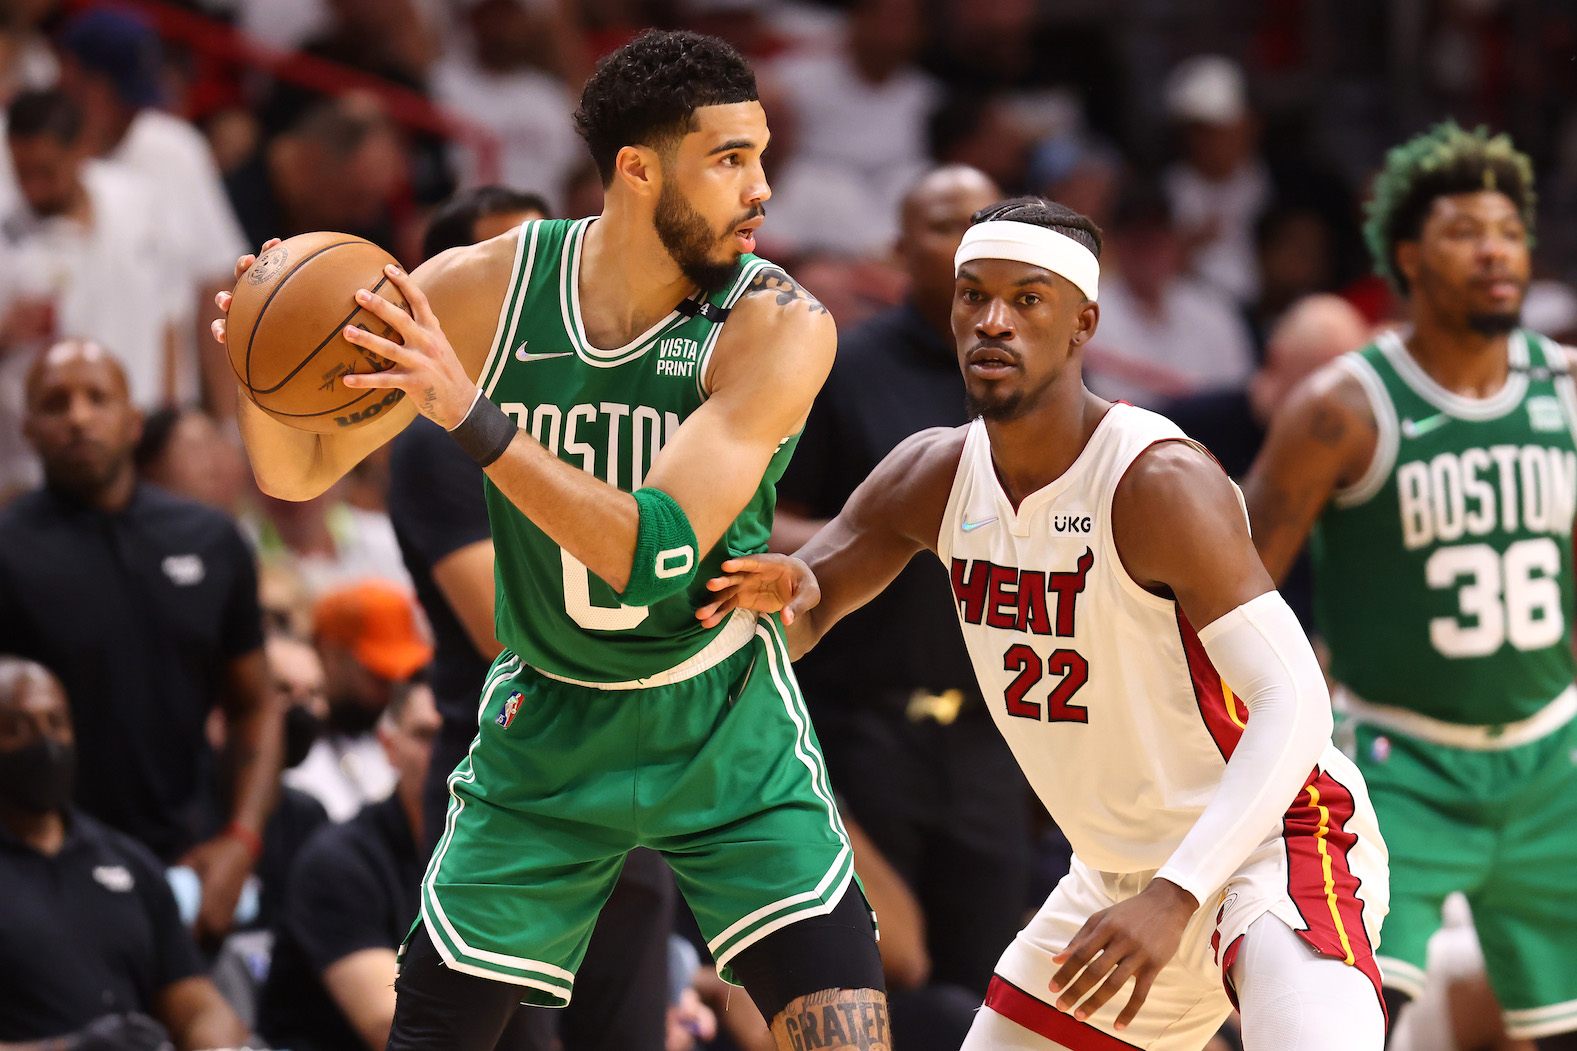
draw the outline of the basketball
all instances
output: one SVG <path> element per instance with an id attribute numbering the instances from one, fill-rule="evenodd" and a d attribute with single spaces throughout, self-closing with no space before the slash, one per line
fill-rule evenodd
<path id="1" fill-rule="evenodd" d="M 376 315 L 355 303 L 354 292 L 365 287 L 405 310 L 406 303 L 383 269 L 395 260 L 386 251 L 365 239 L 342 233 L 316 232 L 294 236 L 262 254 L 237 282 L 227 324 L 229 361 L 243 389 L 260 409 L 294 428 L 328 434 L 366 424 L 397 403 L 405 395 L 398 389 L 350 389 L 341 381 L 345 375 L 386 370 L 394 362 L 345 340 L 343 327 L 353 324 L 398 342 L 400 337 Z"/>

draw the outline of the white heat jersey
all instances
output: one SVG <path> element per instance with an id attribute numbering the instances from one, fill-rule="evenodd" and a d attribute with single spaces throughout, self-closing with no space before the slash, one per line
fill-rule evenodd
<path id="1" fill-rule="evenodd" d="M 939 535 L 938 554 L 950 573 L 964 638 L 993 717 L 1028 779 L 1080 858 L 1091 868 L 1117 874 L 1163 867 L 1211 799 L 1248 713 L 1225 686 L 1176 602 L 1145 591 L 1127 573 L 1118 557 L 1110 526 L 1115 487 L 1137 456 L 1156 442 L 1188 439 L 1177 426 L 1154 413 L 1119 402 L 1107 412 L 1077 460 L 1060 478 L 1026 498 L 1015 513 L 997 478 L 984 422 L 971 423 Z"/>

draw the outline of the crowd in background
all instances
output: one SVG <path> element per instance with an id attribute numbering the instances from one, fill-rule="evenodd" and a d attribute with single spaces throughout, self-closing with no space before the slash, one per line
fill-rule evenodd
<path id="1" fill-rule="evenodd" d="M 0 1042 L 78 1031 L 84 1048 L 157 1045 L 150 1015 L 184 1048 L 227 1043 L 313 1025 L 323 1047 L 381 1046 L 393 993 L 378 995 L 426 857 L 421 791 L 441 715 L 423 675 L 434 649 L 390 512 L 387 449 L 319 499 L 290 504 L 257 492 L 233 425 L 235 388 L 224 351 L 206 335 L 236 258 L 269 238 L 328 228 L 366 236 L 415 266 L 435 208 L 456 194 L 494 183 L 535 195 L 524 210 L 559 217 L 596 213 L 602 188 L 569 117 L 594 60 L 651 24 L 724 36 L 754 60 L 773 135 L 761 253 L 788 268 L 855 338 L 824 395 L 784 489 L 785 547 L 836 510 L 857 476 L 913 427 L 898 416 L 933 398 L 940 423 L 963 408 L 944 333 L 953 248 L 970 211 L 1008 193 L 1037 192 L 1091 216 L 1105 230 L 1100 327 L 1084 358 L 1095 392 L 1166 411 L 1241 476 L 1278 405 L 1298 380 L 1397 317 L 1399 306 L 1370 266 L 1357 230 L 1369 179 L 1385 148 L 1443 116 L 1511 132 L 1538 172 L 1541 219 L 1524 323 L 1560 340 L 1577 334 L 1577 9 L 1565 0 L 396 0 L 191 0 L 106 6 L 63 0 L 0 1 L 0 651 L 37 659 L 49 672 L 0 659 L 0 745 L 35 723 L 48 743 L 29 768 L 64 779 L 67 794 L 19 801 L 0 770 L 0 887 L 27 886 L 24 843 L 114 892 L 169 874 L 134 922 L 112 910 L 80 953 L 142 951 L 153 962 L 132 982 L 82 957 L 50 964 L 83 977 L 75 994 L 19 1008 L 0 992 Z M 851 807 L 894 989 L 931 990 L 911 1015 L 945 1037 L 978 1001 L 992 961 L 948 933 L 981 922 L 957 906 L 977 890 L 927 881 L 944 867 L 928 844 L 970 825 L 984 786 L 959 786 L 949 829 L 858 827 L 895 808 L 848 777 Z M 1018 797 L 1002 839 L 981 848 L 1007 882 L 1006 936 L 1067 864 L 1054 830 L 1034 824 L 1022 780 L 982 732 L 980 763 L 1012 773 L 989 792 Z M 870 719 L 957 730 L 912 747 L 957 752 L 970 725 L 972 680 L 963 664 L 937 681 L 917 672 Z M 727 993 L 678 940 L 666 1046 L 677 1051 L 712 1040 Z M 838 783 L 838 752 L 883 780 L 860 725 L 823 685 L 816 718 Z M 925 360 L 898 408 L 869 397 L 908 361 Z M 0 945 L 0 986 L 28 968 Z M 71 814 L 70 787 L 85 819 L 39 824 L 37 814 Z M 849 682 L 836 657 L 823 658 L 822 683 Z M 884 361 L 879 336 L 920 356 Z M 747 1051 L 761 1030 L 723 1023 Z M 356 909 L 322 888 L 358 888 Z M 930 624 L 952 635 L 945 599 Z M 816 711 L 818 669 L 804 676 Z"/>

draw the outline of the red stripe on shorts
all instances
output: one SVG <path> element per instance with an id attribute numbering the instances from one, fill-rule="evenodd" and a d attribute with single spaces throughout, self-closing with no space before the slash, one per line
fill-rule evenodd
<path id="1" fill-rule="evenodd" d="M 1288 858 L 1288 891 L 1307 928 L 1296 932 L 1319 953 L 1347 962 L 1369 977 L 1379 995 L 1381 980 L 1363 917 L 1364 902 L 1356 896 L 1362 881 L 1352 872 L 1348 858 L 1358 837 L 1346 828 L 1356 809 L 1351 792 L 1327 772 L 1315 769 L 1284 816 L 1283 836 Z"/>
<path id="2" fill-rule="evenodd" d="M 993 976 L 984 1002 L 985 1006 L 1017 1024 L 1071 1051 L 1132 1051 L 1136 1046 L 1078 1020 L 1016 987 L 999 976 Z"/>
<path id="3" fill-rule="evenodd" d="M 1210 735 L 1224 759 L 1230 759 L 1241 735 L 1248 716 L 1246 708 L 1237 697 L 1228 698 L 1222 678 L 1213 665 L 1196 633 L 1179 606 L 1177 610 L 1178 628 L 1200 713 Z M 1229 703 L 1237 717 L 1235 722 L 1228 710 Z"/>

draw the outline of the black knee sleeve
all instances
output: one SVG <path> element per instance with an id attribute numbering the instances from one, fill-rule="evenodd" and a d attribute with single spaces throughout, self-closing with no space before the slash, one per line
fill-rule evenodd
<path id="1" fill-rule="evenodd" d="M 857 885 L 851 883 L 831 913 L 799 920 L 769 935 L 732 958 L 729 965 L 769 1024 L 789 1003 L 802 996 L 829 989 L 886 989 L 870 909 Z"/>
<path id="2" fill-rule="evenodd" d="M 387 1051 L 493 1051 L 504 1028 L 520 1004 L 521 990 L 514 985 L 452 970 L 444 964 L 423 924 L 418 926 L 411 936 L 395 986 L 397 1000 Z"/>

